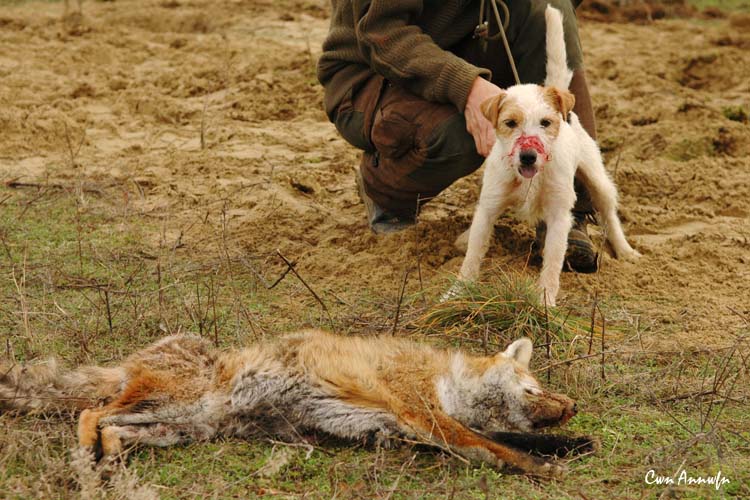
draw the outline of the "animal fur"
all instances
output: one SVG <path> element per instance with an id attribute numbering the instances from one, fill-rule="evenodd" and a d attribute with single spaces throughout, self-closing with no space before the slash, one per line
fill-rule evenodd
<path id="1" fill-rule="evenodd" d="M 634 259 L 640 256 L 627 242 L 617 215 L 617 190 L 604 168 L 598 146 L 583 128 L 572 109 L 576 98 L 567 89 L 572 76 L 567 66 L 563 31 L 562 16 L 558 10 L 548 6 L 545 15 L 547 27 L 547 78 L 544 86 L 526 84 L 511 87 L 485 102 L 482 107 L 484 114 L 495 126 L 497 140 L 486 161 L 482 189 L 470 229 L 458 238 L 456 245 L 467 251 L 455 287 L 463 281 L 475 281 L 479 275 L 481 261 L 487 252 L 494 223 L 502 212 L 512 208 L 518 217 L 534 224 L 543 219 L 547 226 L 539 284 L 541 300 L 551 306 L 555 306 L 559 288 L 559 279 L 567 247 L 567 237 L 572 226 L 571 211 L 575 202 L 574 179 L 576 175 L 587 187 L 606 230 L 606 236 L 618 258 Z M 459 292 L 453 287 L 446 296 Z"/>
<path id="2" fill-rule="evenodd" d="M 53 363 L 0 369 L 0 411 L 81 411 L 78 424 L 79 444 L 107 456 L 119 456 L 134 444 L 164 446 L 225 436 L 244 438 L 268 436 L 292 440 L 312 431 L 352 440 L 372 439 L 384 443 L 404 436 L 449 449 L 465 458 L 498 467 L 507 466 L 535 475 L 558 475 L 563 467 L 520 450 L 533 442 L 506 434 L 487 437 L 482 433 L 527 432 L 567 422 L 577 411 L 571 398 L 543 390 L 528 369 L 533 346 L 528 339 L 517 340 L 501 353 L 487 357 L 468 355 L 455 350 L 443 350 L 393 337 L 343 337 L 312 329 L 242 349 L 225 352 L 214 350 L 207 341 L 195 336 L 169 336 L 134 354 L 113 368 L 85 367 L 66 373 Z M 560 449 L 559 438 L 553 437 L 546 449 Z"/>

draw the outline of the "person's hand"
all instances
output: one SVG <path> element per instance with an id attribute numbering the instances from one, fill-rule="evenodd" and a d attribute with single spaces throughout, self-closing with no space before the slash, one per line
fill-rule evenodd
<path id="1" fill-rule="evenodd" d="M 498 94 L 502 91 L 499 87 L 481 77 L 477 77 L 473 83 L 468 96 L 466 106 L 464 112 L 468 132 L 473 136 L 478 153 L 485 157 L 488 156 L 495 142 L 496 138 L 494 127 L 492 123 L 485 117 L 481 110 L 481 104 L 488 99 Z"/>

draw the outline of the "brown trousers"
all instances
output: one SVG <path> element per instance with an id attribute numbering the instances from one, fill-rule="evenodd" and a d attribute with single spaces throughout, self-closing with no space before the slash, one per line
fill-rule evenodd
<path id="1" fill-rule="evenodd" d="M 339 132 L 350 143 L 364 151 L 360 167 L 366 192 L 380 207 L 394 216 L 413 217 L 419 206 L 433 198 L 458 179 L 471 173 L 481 166 L 483 159 L 477 152 L 473 138 L 466 129 L 464 115 L 451 104 L 431 102 L 389 82 L 379 75 L 374 75 L 361 86 L 350 90 L 335 112 L 334 122 Z M 510 10 L 510 22 L 507 33 L 522 83 L 540 83 L 544 81 L 546 55 L 544 10 L 549 2 L 562 11 L 564 19 L 569 66 L 574 70 L 581 67 L 582 60 L 574 7 L 572 0 L 514 0 L 507 3 Z M 450 50 L 471 63 L 492 70 L 492 82 L 504 89 L 514 83 L 507 56 L 500 40 L 491 41 L 484 46 L 469 34 L 466 39 Z M 592 211 L 588 194 L 577 182 L 578 202 L 574 210 L 587 213 Z"/>

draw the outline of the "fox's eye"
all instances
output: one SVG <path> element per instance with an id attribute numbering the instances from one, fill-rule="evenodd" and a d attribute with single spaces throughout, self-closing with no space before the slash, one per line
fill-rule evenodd
<path id="1" fill-rule="evenodd" d="M 542 119 L 540 123 L 541 127 L 546 128 L 550 126 L 551 125 L 551 121 L 548 119 Z"/>
<path id="2" fill-rule="evenodd" d="M 517 122 L 515 120 L 509 119 L 510 120 L 506 120 L 504 123 L 507 127 L 512 129 L 516 127 L 517 126 Z"/>

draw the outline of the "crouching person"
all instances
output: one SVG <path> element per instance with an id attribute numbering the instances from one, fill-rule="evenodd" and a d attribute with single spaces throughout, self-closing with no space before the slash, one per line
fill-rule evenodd
<path id="1" fill-rule="evenodd" d="M 318 77 L 325 89 L 325 108 L 327 114 L 345 140 L 363 151 L 356 182 L 366 208 L 369 226 L 377 233 L 395 232 L 413 224 L 418 208 L 459 179 L 477 170 L 496 142 L 493 127 L 480 110 L 481 104 L 515 82 L 493 12 L 493 2 L 500 12 L 521 83 L 543 83 L 545 76 L 545 8 L 549 3 L 563 13 L 568 63 L 574 75 L 569 89 L 576 97 L 575 111 L 587 132 L 596 139 L 595 122 L 583 65 L 573 0 L 487 0 L 334 0 L 331 25 L 318 66 Z M 596 253 L 586 230 L 587 218 L 593 211 L 587 191 L 576 182 L 577 201 L 566 259 L 571 269 L 581 272 L 596 271 Z M 478 29 L 480 16 L 489 22 L 487 30 Z M 537 228 L 537 241 L 542 241 L 543 227 Z"/>

